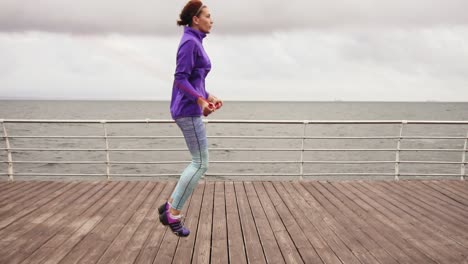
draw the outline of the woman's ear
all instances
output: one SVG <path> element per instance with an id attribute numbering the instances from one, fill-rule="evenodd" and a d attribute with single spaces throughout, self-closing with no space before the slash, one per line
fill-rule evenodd
<path id="1" fill-rule="evenodd" d="M 192 20 L 192 24 L 198 25 L 199 23 L 199 17 L 195 16 L 193 16 Z"/>

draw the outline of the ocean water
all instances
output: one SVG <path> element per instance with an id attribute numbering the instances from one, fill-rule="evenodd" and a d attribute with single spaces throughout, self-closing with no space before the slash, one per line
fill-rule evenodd
<path id="1" fill-rule="evenodd" d="M 468 102 L 451 103 L 447 102 L 225 102 L 223 109 L 210 116 L 211 119 L 234 119 L 301 120 L 468 120 Z M 169 102 L 165 101 L 38 101 L 18 100 L 0 101 L 0 118 L 7 119 L 141 119 L 149 118 L 154 119 L 170 119 L 169 108 Z"/>
<path id="2" fill-rule="evenodd" d="M 468 120 L 468 103 L 450 103 L 430 102 L 422 103 L 400 102 L 225 102 L 224 107 L 210 116 L 209 119 L 290 120 Z M 169 102 L 153 101 L 41 101 L 0 101 L 0 119 L 70 119 L 103 120 L 170 119 Z M 301 152 L 292 152 L 215 150 L 219 148 L 271 148 L 296 149 L 301 147 L 302 141 L 295 139 L 230 139 L 210 138 L 210 173 L 219 175 L 210 179 L 235 179 L 290 180 L 298 177 L 257 177 L 223 176 L 223 174 L 246 174 L 252 173 L 299 174 L 300 164 L 282 163 L 280 161 L 299 161 Z M 106 164 L 57 164 L 53 162 L 82 161 L 106 161 L 106 156 L 104 151 L 17 151 L 12 153 L 14 161 L 41 161 L 41 163 L 14 163 L 14 173 L 78 173 L 101 174 L 106 172 Z M 53 135 L 68 136 L 102 136 L 104 132 L 102 124 L 5 124 L 9 136 Z M 208 136 L 242 135 L 265 136 L 301 136 L 304 131 L 302 125 L 267 125 L 207 124 Z M 306 136 L 399 136 L 400 125 L 307 125 Z M 305 151 L 303 157 L 305 161 L 395 161 L 396 151 Z M 101 139 L 47 139 L 13 138 L 9 140 L 12 148 L 65 148 L 69 149 L 104 148 L 106 143 Z M 310 139 L 305 141 L 305 149 L 379 149 L 396 149 L 397 139 L 364 140 L 360 139 L 350 140 L 337 139 L 329 140 Z M 394 173 L 395 163 L 375 164 L 347 164 L 305 163 L 303 169 L 304 173 Z M 107 124 L 107 134 L 113 136 L 151 136 L 158 135 L 181 136 L 180 130 L 173 124 Z M 188 151 L 116 151 L 110 153 L 111 161 L 125 162 L 130 161 L 189 161 Z M 186 148 L 183 138 L 171 139 L 113 139 L 108 142 L 110 148 L 153 149 Z M 187 164 L 123 164 L 111 164 L 111 173 L 124 174 L 179 174 Z M 466 137 L 468 130 L 467 125 L 406 125 L 403 134 L 407 136 L 443 136 Z M 463 149 L 466 139 L 420 139 L 401 141 L 401 149 Z M 438 161 L 461 162 L 463 152 L 407 151 L 402 151 L 399 158 L 403 161 Z M 400 173 L 449 174 L 461 174 L 461 164 L 403 164 L 399 165 Z M 367 179 L 376 177 L 363 176 L 345 177 L 313 176 L 306 179 Z M 216 161 L 278 161 L 274 163 L 245 164 L 241 163 L 220 163 Z M 0 173 L 7 173 L 7 164 L 0 163 Z M 6 151 L 0 151 L 0 160 L 7 161 Z M 378 179 L 394 179 L 389 176 Z"/>

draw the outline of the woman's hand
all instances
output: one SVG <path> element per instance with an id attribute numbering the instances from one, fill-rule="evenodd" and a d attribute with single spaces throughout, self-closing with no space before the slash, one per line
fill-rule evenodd
<path id="1" fill-rule="evenodd" d="M 208 116 L 210 114 L 215 111 L 215 105 L 212 103 L 201 97 L 199 97 L 197 101 L 197 103 L 201 108 L 204 116 Z"/>
<path id="2" fill-rule="evenodd" d="M 209 101 L 214 104 L 216 109 L 222 108 L 223 104 L 222 100 L 221 100 L 215 96 L 210 94 L 208 98 L 208 102 Z"/>

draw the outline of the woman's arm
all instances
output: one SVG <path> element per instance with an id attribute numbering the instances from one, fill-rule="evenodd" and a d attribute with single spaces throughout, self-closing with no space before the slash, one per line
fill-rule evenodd
<path id="1" fill-rule="evenodd" d="M 177 62 L 174 82 L 176 87 L 190 99 L 195 102 L 197 101 L 199 97 L 203 98 L 201 94 L 196 90 L 188 80 L 192 71 L 194 67 L 195 62 L 195 58 L 196 44 L 194 40 L 189 40 L 182 44 L 178 51 L 177 58 Z"/>

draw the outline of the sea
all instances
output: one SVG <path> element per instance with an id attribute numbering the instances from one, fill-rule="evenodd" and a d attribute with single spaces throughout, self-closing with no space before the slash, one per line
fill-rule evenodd
<path id="1" fill-rule="evenodd" d="M 403 136 L 430 137 L 429 139 L 387 139 L 383 137 L 399 137 L 400 125 L 364 124 L 357 125 L 335 124 L 310 124 L 304 129 L 304 125 L 258 124 L 216 124 L 208 123 L 206 128 L 209 139 L 210 157 L 210 168 L 205 179 L 226 180 L 376 180 L 394 180 L 396 173 L 399 179 L 439 178 L 456 179 L 463 177 L 463 150 L 466 146 L 468 125 L 404 125 Z M 109 154 L 111 179 L 121 180 L 138 179 L 158 180 L 175 179 L 189 162 L 190 157 L 178 127 L 173 124 L 107 124 L 104 131 L 103 124 L 49 124 L 5 123 L 5 128 L 12 153 L 14 178 L 31 180 L 54 179 L 62 180 L 107 179 L 106 144 L 112 150 Z M 210 115 L 206 120 L 396 120 L 468 121 L 468 102 L 285 102 L 225 101 L 223 108 Z M 0 119 L 91 120 L 170 120 L 169 101 L 88 101 L 66 100 L 0 100 Z M 8 162 L 5 136 L 0 151 L 0 179 L 7 180 Z M 315 139 L 271 139 L 221 138 L 225 136 L 301 136 L 305 134 Z M 92 139 L 85 136 L 105 136 L 131 136 L 135 138 L 111 138 L 106 142 L 103 138 Z M 137 138 L 140 136 L 176 136 L 176 138 Z M 64 136 L 64 138 L 28 138 L 28 136 Z M 376 137 L 372 139 L 341 139 L 337 137 Z M 359 162 L 352 164 L 334 164 L 343 161 Z M 143 164 L 147 162 L 166 162 L 170 164 Z M 362 149 L 382 149 L 382 151 L 366 151 Z M 333 137 L 333 139 L 320 139 L 316 137 Z M 302 148 L 303 143 L 306 151 L 295 151 Z M 87 164 L 90 160 L 100 164 Z M 72 176 L 84 173 L 88 176 Z M 436 164 L 425 164 L 426 160 Z M 83 138 L 69 138 L 79 135 Z M 429 151 L 424 149 L 439 150 L 443 151 Z M 244 161 L 256 161 L 251 164 Z M 398 144 L 401 151 L 397 151 Z"/>

